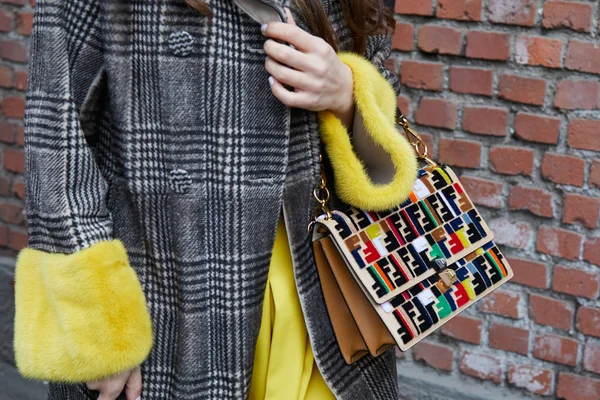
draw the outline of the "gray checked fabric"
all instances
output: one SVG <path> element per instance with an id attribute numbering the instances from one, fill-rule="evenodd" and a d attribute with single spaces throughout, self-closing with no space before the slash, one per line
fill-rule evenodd
<path id="1" fill-rule="evenodd" d="M 208 0 L 214 15 L 211 23 L 179 0 L 38 0 L 35 12 L 25 126 L 27 212 L 30 247 L 52 252 L 70 253 L 111 238 L 121 239 L 142 285 L 153 322 L 155 346 L 143 366 L 143 399 L 245 399 L 248 395 L 269 262 L 280 212 L 284 211 L 293 257 L 296 282 L 317 365 L 337 398 L 347 400 L 397 400 L 396 372 L 393 349 L 378 358 L 368 356 L 348 366 L 340 354 L 327 314 L 306 230 L 315 206 L 311 191 L 319 179 L 319 137 L 316 113 L 285 107 L 271 94 L 261 50 L 264 40 L 257 23 L 237 8 L 231 0 Z M 390 35 L 370 36 L 365 54 L 398 89 L 397 80 L 382 66 L 391 49 Z M 72 400 L 96 399 L 97 395 L 81 384 L 50 384 L 49 399 Z M 351 39 L 337 0 L 323 0 L 344 51 L 350 48 Z"/>

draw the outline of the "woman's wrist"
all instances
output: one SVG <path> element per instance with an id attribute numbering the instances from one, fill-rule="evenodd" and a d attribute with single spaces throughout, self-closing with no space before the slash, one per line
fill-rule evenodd
<path id="1" fill-rule="evenodd" d="M 337 100 L 339 104 L 331 109 L 335 116 L 340 119 L 345 126 L 349 129 L 353 124 L 355 108 L 354 99 L 353 74 L 351 68 L 342 62 L 342 73 L 344 77 L 344 82 L 341 93 Z"/>

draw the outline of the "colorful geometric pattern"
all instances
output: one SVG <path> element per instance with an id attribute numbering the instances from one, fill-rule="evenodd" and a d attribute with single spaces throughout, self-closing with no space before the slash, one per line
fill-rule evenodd
<path id="1" fill-rule="evenodd" d="M 407 349 L 458 313 L 511 278 L 512 272 L 505 259 L 493 242 L 493 234 L 474 206 L 453 171 L 445 166 L 428 166 L 420 170 L 409 198 L 397 208 L 382 212 L 369 212 L 353 208 L 343 212 L 333 211 L 333 219 L 327 220 L 322 218 L 318 221 L 327 226 L 337 245 L 366 294 L 392 333 L 401 349 Z M 458 278 L 448 289 L 436 274 L 446 268 L 454 270 Z"/>

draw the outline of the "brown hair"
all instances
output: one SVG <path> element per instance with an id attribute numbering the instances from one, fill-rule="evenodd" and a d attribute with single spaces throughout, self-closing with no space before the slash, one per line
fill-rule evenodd
<path id="1" fill-rule="evenodd" d="M 393 13 L 390 8 L 385 6 L 382 0 L 340 0 L 343 15 L 352 33 L 353 45 L 353 51 L 362 54 L 365 48 L 366 38 L 371 35 L 392 32 L 394 25 Z M 312 32 L 326 41 L 337 51 L 337 38 L 320 0 L 294 0 L 303 18 L 307 23 Z M 205 16 L 212 17 L 212 12 L 209 6 L 202 0 L 185 0 L 187 4 Z"/>

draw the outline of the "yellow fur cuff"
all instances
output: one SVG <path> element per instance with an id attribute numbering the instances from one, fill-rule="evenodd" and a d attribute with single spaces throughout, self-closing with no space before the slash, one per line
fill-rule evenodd
<path id="1" fill-rule="evenodd" d="M 321 136 L 334 171 L 335 189 L 337 196 L 349 205 L 362 209 L 377 211 L 388 209 L 398 205 L 408 197 L 416 178 L 417 162 L 412 146 L 395 127 L 396 96 L 393 88 L 372 63 L 360 55 L 352 53 L 339 53 L 340 60 L 352 69 L 354 84 L 354 96 L 356 109 L 361 113 L 365 130 L 370 137 L 390 155 L 395 168 L 395 174 L 391 182 L 386 184 L 376 184 L 372 182 L 363 165 L 353 150 L 348 131 L 342 122 L 330 111 L 321 111 L 319 115 Z"/>
<path id="2" fill-rule="evenodd" d="M 71 254 L 52 253 L 30 248 L 22 249 L 17 258 L 15 281 L 15 303 L 16 307 L 14 335 L 15 356 L 18 369 L 23 376 L 34 379 L 65 382 L 85 382 L 124 371 L 142 363 L 149 353 L 153 343 L 152 327 L 143 292 L 135 272 L 129 265 L 126 249 L 119 239 L 98 242 L 87 248 Z"/>

